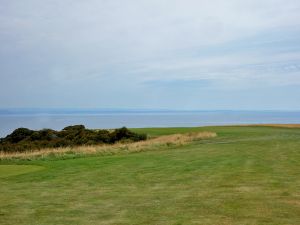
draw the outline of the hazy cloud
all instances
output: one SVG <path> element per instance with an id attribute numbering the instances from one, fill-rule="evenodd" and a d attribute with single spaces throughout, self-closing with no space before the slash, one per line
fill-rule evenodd
<path id="1" fill-rule="evenodd" d="M 0 0 L 0 107 L 107 107 L 204 108 L 275 108 L 300 109 L 300 92 L 296 90 L 300 85 L 300 2 L 296 0 L 213 0 L 209 1 L 195 0 L 141 0 L 88 0 L 84 1 L 74 0 L 28 0 L 24 1 L 10 0 Z M 182 94 L 174 93 L 175 89 L 181 90 Z M 273 100 L 275 91 L 277 96 L 277 101 Z M 251 103 L 246 105 L 245 98 Z"/>

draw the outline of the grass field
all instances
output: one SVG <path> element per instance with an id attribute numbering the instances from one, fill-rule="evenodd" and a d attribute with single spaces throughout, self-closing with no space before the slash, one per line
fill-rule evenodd
<path id="1" fill-rule="evenodd" d="M 227 127 L 179 128 L 164 128 L 134 129 L 139 132 L 145 132 L 152 136 L 199 131 L 207 131 L 216 132 L 218 136 L 214 138 L 196 141 L 186 145 L 168 147 L 136 153 L 74 158 L 64 159 L 52 157 L 33 160 L 0 160 L 0 225 L 15 225 L 74 224 L 78 225 L 117 224 L 132 225 L 149 224 L 158 225 L 162 224 L 173 225 L 185 224 L 226 225 L 262 225 L 267 224 L 282 225 L 300 225 L 300 128 L 264 127 Z"/>

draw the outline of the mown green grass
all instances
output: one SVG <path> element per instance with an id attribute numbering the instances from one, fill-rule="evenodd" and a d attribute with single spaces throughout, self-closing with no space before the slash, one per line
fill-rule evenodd
<path id="1" fill-rule="evenodd" d="M 0 178 L 5 178 L 10 176 L 14 176 L 18 175 L 32 172 L 37 171 L 43 169 L 43 167 L 42 166 L 30 165 L 0 165 Z"/>
<path id="2" fill-rule="evenodd" d="M 209 224 L 217 225 L 226 224 L 241 225 L 288 224 L 295 225 L 300 224 L 300 129 L 260 127 L 207 127 L 203 128 L 163 128 L 133 129 L 136 131 L 145 132 L 153 136 L 202 130 L 218 132 L 217 138 L 195 142 L 185 146 L 146 152 L 108 156 L 97 156 L 64 160 L 51 158 L 31 161 L 2 161 L 1 164 L 32 165 L 41 166 L 45 169 L 0 178 L 0 224 L 28 224 L 32 225 L 55 224 L 133 224 L 187 224 Z M 8 172 L 2 171 L 0 175 Z"/>

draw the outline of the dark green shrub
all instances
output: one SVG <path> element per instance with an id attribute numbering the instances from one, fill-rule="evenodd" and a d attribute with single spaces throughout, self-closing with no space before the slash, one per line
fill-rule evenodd
<path id="1" fill-rule="evenodd" d="M 107 130 L 91 130 L 87 129 L 82 125 L 76 125 L 74 126 L 69 126 L 60 131 L 57 131 L 49 129 L 45 129 L 37 131 L 30 130 L 26 128 L 18 128 L 5 138 L 0 139 L 0 151 L 23 151 L 35 149 L 50 148 L 84 145 L 90 145 L 106 143 L 107 144 L 112 144 L 119 141 L 124 142 L 128 142 L 144 140 L 148 137 L 143 134 L 138 134 L 131 131 L 125 127 L 119 129 L 115 129 L 112 133 Z"/>
<path id="2" fill-rule="evenodd" d="M 144 134 L 138 134 L 131 131 L 125 127 L 123 127 L 119 129 L 115 129 L 114 132 L 111 133 L 111 139 L 112 143 L 126 139 L 134 141 L 139 141 L 144 140 L 148 137 Z"/>
<path id="3" fill-rule="evenodd" d="M 74 125 L 72 126 L 68 126 L 64 128 L 63 127 L 63 131 L 80 131 L 85 130 L 85 126 L 83 125 Z"/>
<path id="4" fill-rule="evenodd" d="M 12 133 L 6 137 L 6 139 L 10 141 L 12 143 L 17 143 L 21 141 L 26 138 L 30 137 L 30 135 L 35 131 L 30 130 L 26 128 L 19 128 L 15 130 Z"/>

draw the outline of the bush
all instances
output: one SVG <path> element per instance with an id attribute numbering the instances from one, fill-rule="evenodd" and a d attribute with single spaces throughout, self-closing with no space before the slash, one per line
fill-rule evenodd
<path id="1" fill-rule="evenodd" d="M 72 126 L 68 126 L 64 128 L 63 127 L 63 131 L 74 131 L 77 132 L 75 131 L 79 132 L 83 130 L 85 130 L 85 126 L 83 125 L 74 125 Z"/>
<path id="2" fill-rule="evenodd" d="M 30 130 L 26 128 L 19 128 L 15 130 L 11 133 L 11 134 L 7 136 L 4 140 L 6 139 L 10 142 L 13 143 L 17 143 L 31 136 L 31 134 L 35 131 Z"/>
<path id="3" fill-rule="evenodd" d="M 5 138 L 0 139 L 0 151 L 23 151 L 36 149 L 61 147 L 72 146 L 84 145 L 103 144 L 103 143 L 110 144 L 121 141 L 123 142 L 132 141 L 137 141 L 146 140 L 147 136 L 144 134 L 138 134 L 131 131 L 125 127 L 120 128 L 110 132 L 107 130 L 91 130 L 87 129 L 82 125 L 75 125 L 73 126 L 69 126 L 60 131 L 57 131 L 49 129 L 45 129 L 37 131 L 30 130 L 26 128 L 18 128 Z"/>
<path id="4" fill-rule="evenodd" d="M 121 127 L 123 128 L 117 129 L 111 133 L 111 138 L 112 142 L 115 142 L 120 141 L 126 139 L 134 141 L 138 141 L 145 140 L 147 138 L 145 134 L 138 134 L 131 131 L 125 127 Z"/>

